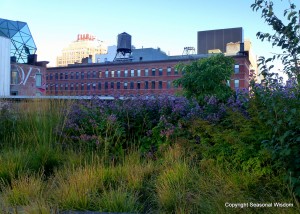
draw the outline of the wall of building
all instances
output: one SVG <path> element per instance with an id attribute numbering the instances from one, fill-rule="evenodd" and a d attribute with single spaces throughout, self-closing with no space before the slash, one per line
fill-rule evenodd
<path id="1" fill-rule="evenodd" d="M 220 29 L 214 30 L 202 31 L 198 31 L 197 38 L 197 54 L 207 54 L 208 50 L 219 49 L 220 49 L 222 53 L 225 53 L 226 49 L 226 44 L 231 42 L 235 43 L 236 42 L 244 42 L 243 35 L 243 29 L 240 27 L 236 28 Z"/>
<path id="2" fill-rule="evenodd" d="M 232 89 L 249 89 L 251 69 L 249 60 L 247 56 L 236 56 L 234 57 L 235 61 L 235 65 L 239 65 L 239 69 L 233 69 L 235 70 L 230 81 L 230 85 Z"/>
<path id="3" fill-rule="evenodd" d="M 0 96 L 9 96 L 10 92 L 10 55 L 11 45 L 11 41 L 9 38 L 3 37 L 0 36 Z"/>
<path id="4" fill-rule="evenodd" d="M 46 67 L 44 66 L 39 66 L 26 64 L 12 63 L 11 66 L 11 76 L 10 95 L 29 96 L 42 96 L 46 94 Z"/>
<path id="5" fill-rule="evenodd" d="M 57 57 L 57 66 L 66 66 L 69 64 L 81 63 L 81 59 L 87 57 L 92 56 L 92 61 L 95 62 L 95 55 L 98 54 L 103 54 L 107 53 L 107 48 L 104 42 L 98 39 L 94 36 L 90 34 L 78 34 L 77 36 L 77 40 L 74 41 L 62 50 L 62 55 Z"/>
<path id="6" fill-rule="evenodd" d="M 180 76 L 174 69 L 175 65 L 177 65 L 179 61 L 155 61 L 151 62 L 135 62 L 137 63 L 130 62 L 101 64 L 81 66 L 73 66 L 61 68 L 49 68 L 47 71 L 47 94 L 50 95 L 107 95 L 115 96 L 145 94 L 174 94 L 177 89 L 171 85 L 172 81 Z M 146 85 L 148 81 L 148 89 Z"/>
<path id="7" fill-rule="evenodd" d="M 73 66 L 52 68 L 48 68 L 46 76 L 47 76 L 47 95 L 90 95 L 113 96 L 117 97 L 119 96 L 159 94 L 175 94 L 178 89 L 173 86 L 172 82 L 182 76 L 178 73 L 175 68 L 178 63 L 189 63 L 190 59 L 185 59 L 183 60 L 164 60 L 156 61 L 111 63 L 79 65 Z M 247 56 L 236 56 L 234 58 L 237 66 L 239 64 L 239 70 L 232 77 L 230 84 L 232 88 L 249 88 L 249 66 L 250 64 Z M 238 79 L 238 86 L 236 87 L 235 83 Z"/>
<path id="8" fill-rule="evenodd" d="M 105 54 L 97 54 L 95 55 L 95 59 L 96 63 L 102 63 L 109 62 L 113 61 L 116 55 L 117 51 L 117 46 L 115 45 L 111 46 L 108 46 L 107 51 L 107 53 Z"/>

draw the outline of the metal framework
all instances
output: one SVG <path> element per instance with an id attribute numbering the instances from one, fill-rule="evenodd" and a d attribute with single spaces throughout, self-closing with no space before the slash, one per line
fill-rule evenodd
<path id="1" fill-rule="evenodd" d="M 15 57 L 16 58 L 16 62 L 21 63 L 27 63 L 27 59 L 28 55 L 33 54 L 35 54 L 37 49 L 34 41 L 31 34 L 28 26 L 27 23 L 18 21 L 14 21 L 3 19 L 0 18 L 0 36 L 6 37 L 10 39 L 11 39 L 11 56 Z"/>

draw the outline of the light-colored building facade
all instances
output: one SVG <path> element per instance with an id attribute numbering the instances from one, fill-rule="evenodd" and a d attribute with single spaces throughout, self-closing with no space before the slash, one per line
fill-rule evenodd
<path id="1" fill-rule="evenodd" d="M 250 70 L 252 70 L 252 72 L 256 77 L 257 82 L 261 82 L 262 77 L 263 78 L 259 73 L 256 56 L 255 55 L 252 49 L 252 44 L 250 40 L 245 40 L 243 44 L 244 45 L 243 49 L 248 53 L 248 57 L 251 65 Z M 225 55 L 231 56 L 229 55 L 234 55 L 238 54 L 241 50 L 241 43 L 239 42 L 234 43 L 230 42 L 232 43 L 227 43 L 226 47 L 226 51 Z"/>
<path id="2" fill-rule="evenodd" d="M 11 40 L 8 38 L 0 36 L 0 97 L 3 96 L 8 96 L 10 93 L 10 52 L 11 48 L 10 43 L 11 45 Z"/>
<path id="3" fill-rule="evenodd" d="M 98 39 L 94 36 L 90 34 L 78 34 L 77 36 L 77 40 L 74 41 L 67 47 L 62 50 L 62 55 L 57 57 L 57 64 L 56 62 L 57 67 L 67 66 L 68 64 L 72 64 L 81 63 L 82 59 L 87 57 L 92 56 L 92 62 L 96 62 L 95 59 L 95 55 L 98 54 L 106 54 L 107 52 L 107 47 L 104 42 Z"/>

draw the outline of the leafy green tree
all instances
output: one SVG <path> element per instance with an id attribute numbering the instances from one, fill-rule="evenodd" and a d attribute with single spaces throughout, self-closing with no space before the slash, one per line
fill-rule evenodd
<path id="1" fill-rule="evenodd" d="M 228 86 L 227 81 L 229 81 L 233 73 L 234 61 L 232 57 L 226 57 L 222 54 L 218 54 L 207 58 L 203 58 L 198 60 L 199 61 L 194 61 L 189 64 L 184 64 L 182 63 L 177 66 L 177 69 L 183 73 L 182 77 L 174 81 L 174 86 L 182 86 L 183 90 L 183 94 L 188 98 L 194 98 L 200 103 L 204 103 L 205 96 L 215 96 L 218 100 L 222 101 L 226 101 L 233 93 L 232 89 Z"/>
<path id="2" fill-rule="evenodd" d="M 300 66 L 299 68 L 300 53 L 300 9 L 297 13 L 296 9 L 296 5 L 290 0 L 288 2 L 288 8 L 283 11 L 284 20 L 279 19 L 277 14 L 275 14 L 274 9 L 274 1 L 270 0 L 256 0 L 251 6 L 253 10 L 257 11 L 261 11 L 261 17 L 265 20 L 267 24 L 271 26 L 275 32 L 274 34 L 259 32 L 257 33 L 257 37 L 262 41 L 266 40 L 272 43 L 272 45 L 280 47 L 283 51 L 283 53 L 274 54 L 272 58 L 265 59 L 264 57 L 260 57 L 259 62 L 259 67 L 260 65 L 264 76 L 265 76 L 274 65 L 267 67 L 267 63 L 276 59 L 281 59 L 284 65 L 284 72 L 288 74 L 289 78 L 296 78 L 298 83 L 300 83 Z"/>

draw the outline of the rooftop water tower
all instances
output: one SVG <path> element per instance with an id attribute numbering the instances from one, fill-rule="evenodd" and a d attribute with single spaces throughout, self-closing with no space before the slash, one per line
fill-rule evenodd
<path id="1" fill-rule="evenodd" d="M 131 51 L 132 53 L 131 44 L 131 35 L 130 35 L 125 32 L 118 34 L 117 41 L 117 52 L 114 61 L 130 61 L 131 59 Z"/>

